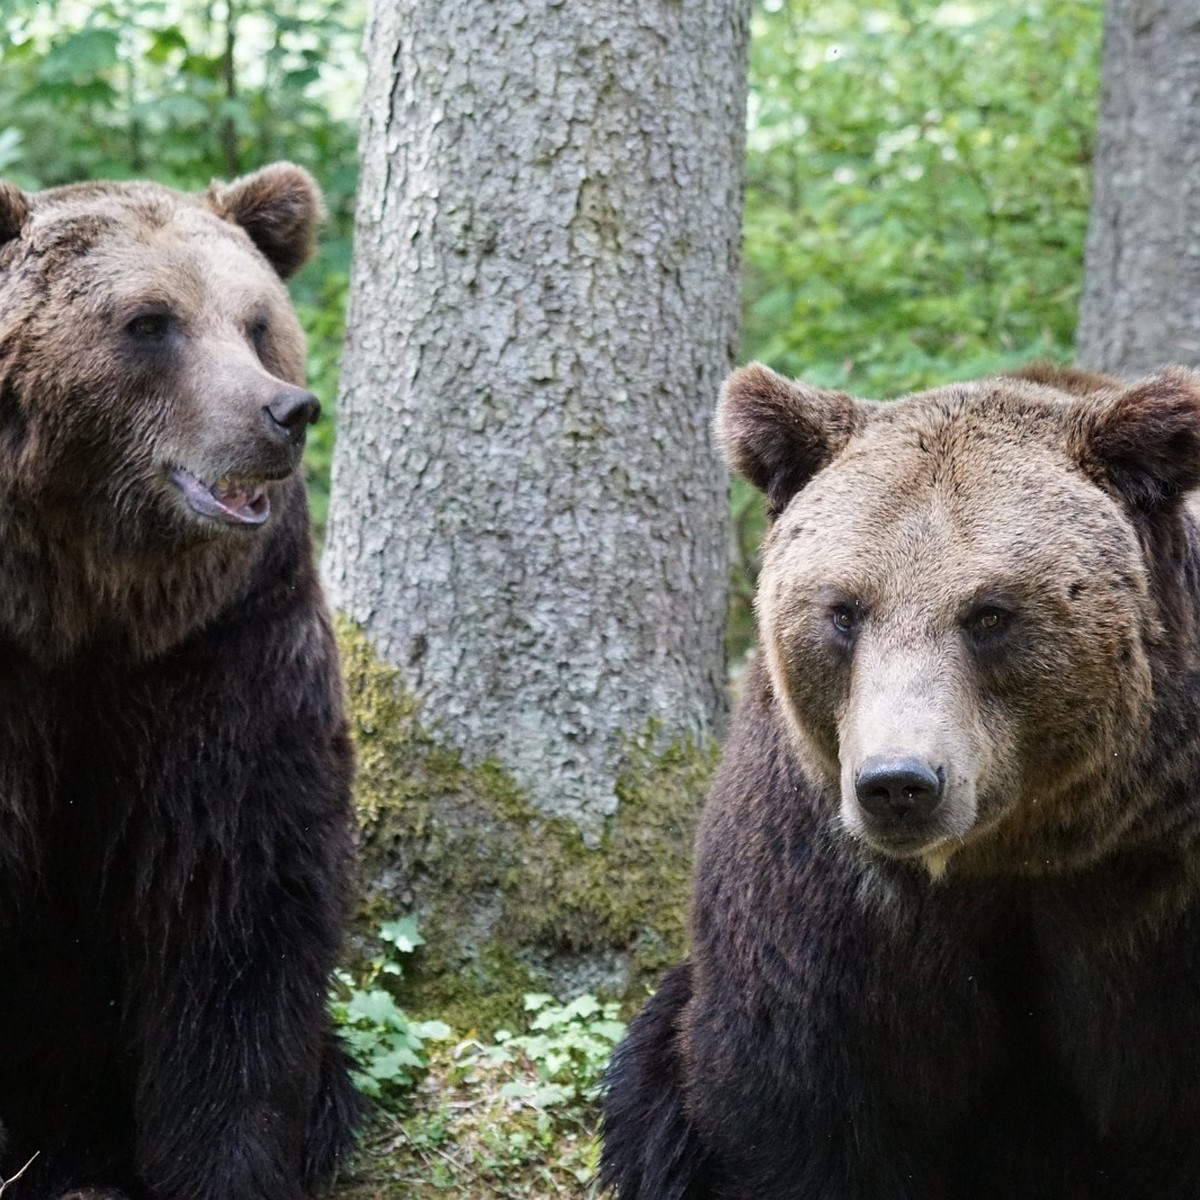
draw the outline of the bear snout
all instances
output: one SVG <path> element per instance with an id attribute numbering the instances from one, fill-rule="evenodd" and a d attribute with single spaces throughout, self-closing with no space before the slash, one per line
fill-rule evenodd
<path id="1" fill-rule="evenodd" d="M 880 830 L 910 831 L 929 819 L 942 799 L 945 775 L 944 769 L 916 757 L 897 757 L 877 755 L 866 758 L 855 777 L 855 793 L 859 804 L 867 818 Z"/>
<path id="2" fill-rule="evenodd" d="M 302 388 L 291 385 L 285 385 L 280 387 L 262 409 L 267 426 L 273 436 L 297 446 L 304 444 L 307 427 L 318 420 L 321 412 L 320 403 L 314 394 Z"/>
<path id="3" fill-rule="evenodd" d="M 912 747 L 877 751 L 843 760 L 841 815 L 846 830 L 884 856 L 904 858 L 924 857 L 931 847 L 949 841 L 957 845 L 969 832 L 976 819 L 976 786 L 979 781 L 975 770 L 964 771 L 953 755 L 945 757 Z"/>

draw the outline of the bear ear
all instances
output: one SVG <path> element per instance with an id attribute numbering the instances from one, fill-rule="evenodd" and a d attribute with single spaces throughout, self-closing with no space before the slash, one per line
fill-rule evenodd
<path id="1" fill-rule="evenodd" d="M 240 178 L 227 185 L 213 184 L 209 191 L 209 200 L 217 213 L 241 226 L 283 279 L 289 278 L 310 258 L 314 247 L 316 230 L 322 216 L 321 192 L 309 173 L 290 163 L 280 162 Z"/>
<path id="2" fill-rule="evenodd" d="M 734 372 L 724 385 L 715 422 L 717 437 L 729 466 L 766 494 L 771 517 L 780 514 L 792 497 L 821 469 L 835 457 L 864 422 L 865 413 L 856 401 L 845 393 L 824 391 L 785 378 L 756 362 Z"/>
<path id="3" fill-rule="evenodd" d="M 0 245 L 5 243 L 19 236 L 21 229 L 29 215 L 29 205 L 25 194 L 13 184 L 0 180 Z"/>
<path id="4" fill-rule="evenodd" d="M 1086 472 L 1137 509 L 1150 513 L 1161 509 L 1200 483 L 1200 376 L 1180 367 L 1170 367 L 1129 387 L 1096 396 L 1080 405 L 1075 452 Z"/>

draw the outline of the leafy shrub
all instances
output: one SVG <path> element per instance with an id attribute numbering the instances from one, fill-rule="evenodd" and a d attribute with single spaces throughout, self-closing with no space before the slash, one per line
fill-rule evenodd
<path id="1" fill-rule="evenodd" d="M 451 1029 L 441 1021 L 414 1021 L 399 1006 L 390 992 L 380 984 L 384 977 L 399 978 L 403 972 L 394 954 L 407 954 L 425 942 L 416 929 L 414 916 L 381 925 L 379 936 L 395 951 L 374 957 L 364 975 L 357 980 L 345 970 L 335 971 L 335 990 L 329 1006 L 345 1040 L 357 1063 L 356 1081 L 364 1093 L 389 1106 L 397 1105 L 428 1065 L 423 1046 L 427 1039 L 448 1039 Z"/>
<path id="2" fill-rule="evenodd" d="M 535 1079 L 514 1079 L 502 1086 L 499 1093 L 506 1098 L 525 1101 L 541 1109 L 593 1101 L 612 1049 L 624 1034 L 626 1026 L 617 1018 L 618 1004 L 601 1002 L 588 994 L 562 1005 L 553 996 L 537 993 L 524 996 L 525 1010 L 534 1014 L 528 1034 L 515 1035 L 505 1030 L 495 1032 L 494 1045 L 480 1047 L 475 1053 L 490 1066 L 526 1062 L 535 1072 Z"/>
<path id="3" fill-rule="evenodd" d="M 402 1115 L 384 1115 L 369 1136 L 366 1152 L 342 1192 L 347 1200 L 378 1200 L 398 1193 L 419 1200 L 447 1194 L 515 1200 L 595 1196 L 598 1161 L 598 1084 L 613 1047 L 625 1031 L 614 1006 L 587 995 L 564 1004 L 545 994 L 529 994 L 524 1001 L 531 1018 L 527 1032 L 498 1031 L 490 1041 L 471 1039 L 452 1046 L 443 1041 L 430 1048 L 430 1071 L 413 1092 Z"/>
<path id="4" fill-rule="evenodd" d="M 1082 251 L 1088 216 L 1102 18 L 1100 0 L 982 0 L 969 4 L 932 0 L 762 0 L 754 15 L 745 233 L 745 354 L 817 383 L 881 397 L 992 371 L 1039 354 L 1069 356 L 1082 277 Z"/>

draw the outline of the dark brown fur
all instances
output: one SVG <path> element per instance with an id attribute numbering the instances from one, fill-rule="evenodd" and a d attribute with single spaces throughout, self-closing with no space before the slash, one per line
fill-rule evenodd
<path id="1" fill-rule="evenodd" d="M 27 1199 L 118 1188 L 138 1200 L 296 1200 L 327 1174 L 347 1147 L 358 1104 L 323 1002 L 341 931 L 351 839 L 350 754 L 333 639 L 314 569 L 300 464 L 304 425 L 317 411 L 304 382 L 304 340 L 281 279 L 308 256 L 321 202 L 307 173 L 282 163 L 199 196 L 147 184 L 85 184 L 28 195 L 0 186 L 0 1103 L 7 1136 L 0 1176 L 40 1152 L 18 1187 Z"/>
<path id="2" fill-rule="evenodd" d="M 968 1200 L 1034 1196 L 1046 1200 L 1183 1200 L 1200 1192 L 1200 1016 L 1192 999 L 1200 972 L 1200 531 L 1183 495 L 1200 482 L 1200 379 L 1177 368 L 1130 386 L 1090 372 L 1045 370 L 942 389 L 878 406 L 789 383 L 756 366 L 733 376 L 717 424 L 730 460 L 769 495 L 779 513 L 767 538 L 757 600 L 762 648 L 705 813 L 697 849 L 692 962 L 639 1016 L 609 1075 L 603 1177 L 624 1200 Z M 901 761 L 935 766 L 940 788 L 931 810 L 875 811 L 859 783 L 871 763 Z"/>

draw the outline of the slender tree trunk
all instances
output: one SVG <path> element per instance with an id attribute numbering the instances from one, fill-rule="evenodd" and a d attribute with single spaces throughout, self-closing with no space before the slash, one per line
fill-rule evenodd
<path id="1" fill-rule="evenodd" d="M 234 102 L 238 94 L 236 68 L 236 31 L 238 15 L 234 0 L 227 0 L 222 59 L 222 75 L 227 102 Z M 221 142 L 227 178 L 234 178 L 240 171 L 237 128 L 232 115 L 227 115 L 222 123 Z"/>
<path id="2" fill-rule="evenodd" d="M 331 598 L 416 696 L 423 725 L 472 765 L 499 764 L 536 815 L 570 823 L 588 847 L 599 848 L 618 809 L 619 778 L 631 743 L 711 738 L 723 711 L 727 492 L 710 433 L 712 408 L 735 346 L 749 0 L 588 0 L 377 0 L 371 13 L 355 259 L 324 570 Z M 401 872 L 394 889 L 412 895 L 412 872 Z M 679 825 L 667 836 L 685 845 L 689 829 Z"/>
<path id="3" fill-rule="evenodd" d="M 1168 362 L 1200 363 L 1200 11 L 1195 0 L 1109 0 L 1106 12 L 1101 105 L 1094 170 L 1094 196 L 1086 250 L 1084 287 L 1077 338 L 1077 356 L 1085 365 L 1129 375 L 1144 373 Z"/>

